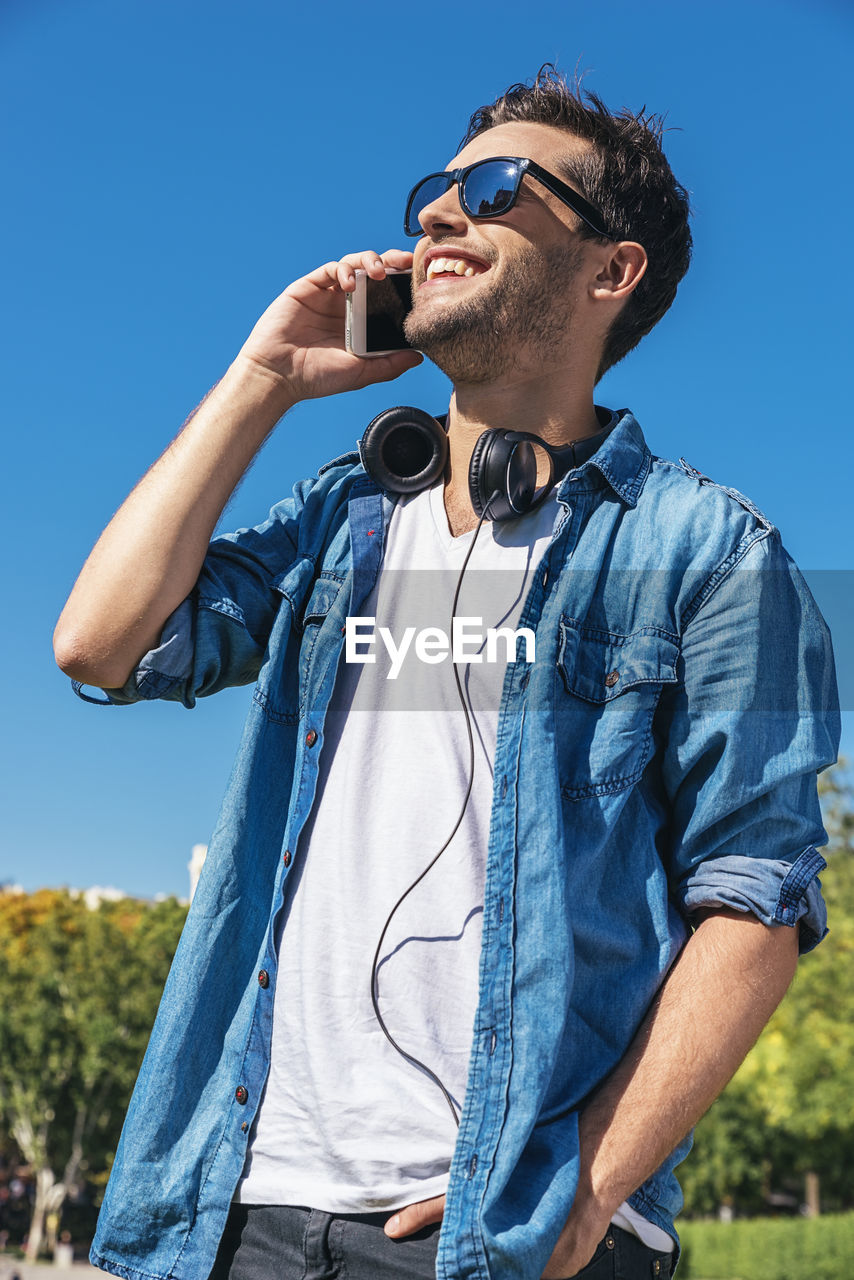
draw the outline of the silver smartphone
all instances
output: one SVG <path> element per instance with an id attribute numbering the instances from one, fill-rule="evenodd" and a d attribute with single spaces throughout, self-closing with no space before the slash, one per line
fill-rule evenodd
<path id="1" fill-rule="evenodd" d="M 411 270 L 402 271 L 386 267 L 386 277 L 381 280 L 374 280 L 363 270 L 356 270 L 356 289 L 346 296 L 345 343 L 347 351 L 362 357 L 375 357 L 411 348 L 402 329 L 411 305 Z"/>

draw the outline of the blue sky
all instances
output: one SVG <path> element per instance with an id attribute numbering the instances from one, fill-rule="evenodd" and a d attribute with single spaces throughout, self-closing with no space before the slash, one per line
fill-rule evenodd
<path id="1" fill-rule="evenodd" d="M 0 876 L 26 886 L 115 884 L 135 894 L 186 893 L 189 850 L 212 830 L 247 705 L 248 690 L 228 691 L 188 712 L 173 704 L 102 710 L 77 701 L 51 659 L 51 631 L 76 572 L 111 513 L 230 361 L 260 312 L 291 279 L 350 249 L 402 245 L 403 198 L 415 179 L 447 163 L 473 109 L 548 60 L 589 69 L 586 83 L 613 106 L 647 107 L 667 114 L 666 151 L 694 203 L 695 261 L 670 315 L 600 386 L 600 402 L 633 408 L 655 453 L 687 460 L 715 479 L 743 490 L 778 524 L 834 627 L 843 689 L 853 679 L 841 637 L 851 613 L 851 496 L 852 451 L 846 392 L 851 340 L 845 221 L 852 203 L 848 98 L 854 13 L 843 0 L 682 3 L 490 3 L 446 10 L 385 3 L 297 5 L 270 0 L 5 0 L 0 13 L 0 102 L 4 119 L 5 257 L 2 318 L 6 620 L 3 629 L 3 828 Z M 231 505 L 223 527 L 256 523 L 296 479 L 351 446 L 375 412 L 399 401 L 442 411 L 449 384 L 425 365 L 396 384 L 298 407 L 282 424 Z"/>

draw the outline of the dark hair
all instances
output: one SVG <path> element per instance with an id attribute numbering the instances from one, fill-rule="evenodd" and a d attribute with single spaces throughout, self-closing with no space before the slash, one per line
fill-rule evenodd
<path id="1" fill-rule="evenodd" d="M 573 90 L 552 64 L 543 65 L 532 84 L 514 84 L 493 102 L 474 111 L 460 147 L 494 126 L 517 121 L 557 126 L 590 144 L 590 149 L 578 155 L 567 155 L 561 166 L 566 177 L 601 213 L 608 229 L 616 239 L 641 242 L 648 256 L 648 268 L 608 333 L 597 378 L 620 360 L 648 333 L 670 306 L 690 262 L 692 241 L 688 222 L 690 210 L 688 193 L 676 180 L 662 149 L 663 117 L 647 113 L 645 107 L 635 114 L 626 108 L 614 115 L 596 94 L 581 89 L 578 79 Z M 579 235 L 606 242 L 582 222 Z"/>

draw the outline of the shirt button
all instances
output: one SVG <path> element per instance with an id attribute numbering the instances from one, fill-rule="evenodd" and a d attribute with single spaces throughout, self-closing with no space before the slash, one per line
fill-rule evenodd
<path id="1" fill-rule="evenodd" d="M 616 684 L 620 677 L 619 671 L 615 669 L 610 672 L 605 678 L 604 684 L 610 688 Z"/>
<path id="2" fill-rule="evenodd" d="M 261 987 L 265 989 L 269 987 L 269 973 L 264 968 L 258 972 L 258 981 Z"/>
<path id="3" fill-rule="evenodd" d="M 283 855 L 283 863 L 286 868 L 290 865 L 292 856 L 290 851 L 287 849 Z"/>
<path id="4" fill-rule="evenodd" d="M 235 1089 L 235 1097 L 237 1102 L 241 1105 L 245 1105 L 248 1100 L 248 1091 L 242 1084 Z"/>
<path id="5" fill-rule="evenodd" d="M 314 746 L 317 740 L 317 733 L 313 730 L 309 730 L 305 738 L 306 745 L 310 748 Z"/>

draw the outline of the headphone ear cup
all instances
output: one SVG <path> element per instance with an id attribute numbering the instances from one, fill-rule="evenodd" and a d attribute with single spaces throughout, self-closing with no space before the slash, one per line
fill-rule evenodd
<path id="1" fill-rule="evenodd" d="M 368 425 L 359 444 L 361 461 L 368 475 L 387 491 L 403 494 L 414 493 L 431 486 L 442 476 L 447 462 L 448 444 L 446 432 L 436 419 L 422 410 L 407 406 L 396 406 L 381 413 Z"/>
<path id="2" fill-rule="evenodd" d="M 498 429 L 490 429 L 481 434 L 475 444 L 469 466 L 469 494 L 476 516 L 481 517 L 492 495 L 497 491 L 499 496 L 494 499 L 489 508 L 489 515 L 492 520 L 502 520 L 516 515 L 507 501 L 506 488 L 507 465 L 511 449 L 505 439 L 505 433 Z"/>

